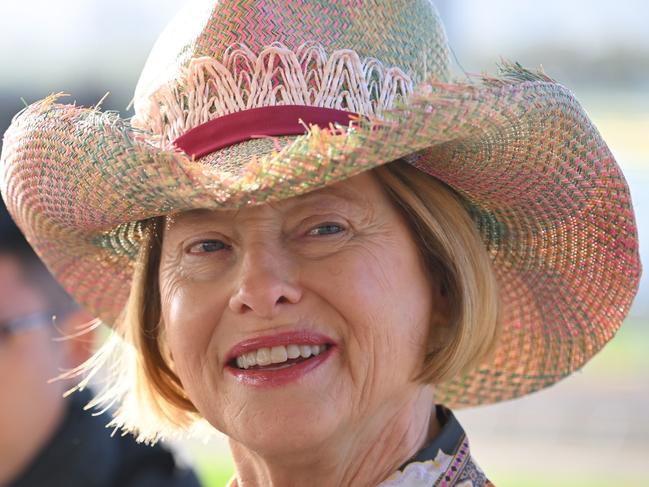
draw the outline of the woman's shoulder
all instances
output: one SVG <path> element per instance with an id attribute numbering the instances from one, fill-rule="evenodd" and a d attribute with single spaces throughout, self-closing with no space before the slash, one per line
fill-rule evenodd
<path id="1" fill-rule="evenodd" d="M 439 434 L 426 445 L 413 457 L 403 465 L 391 476 L 376 487 L 430 487 L 438 485 L 464 487 L 494 487 L 472 456 L 469 445 L 469 441 L 462 427 L 452 412 L 448 408 L 438 405 L 436 409 L 437 418 L 441 427 Z"/>

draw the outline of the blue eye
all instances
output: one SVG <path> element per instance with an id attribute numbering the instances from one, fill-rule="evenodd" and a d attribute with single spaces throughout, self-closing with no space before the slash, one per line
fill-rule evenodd
<path id="1" fill-rule="evenodd" d="M 208 253 L 213 253 L 227 248 L 226 244 L 219 240 L 207 240 L 196 243 L 189 248 L 189 253 L 195 254 Z"/>
<path id="2" fill-rule="evenodd" d="M 340 225 L 331 223 L 327 223 L 316 227 L 310 230 L 308 233 L 309 236 L 333 235 L 344 231 L 344 228 Z"/>

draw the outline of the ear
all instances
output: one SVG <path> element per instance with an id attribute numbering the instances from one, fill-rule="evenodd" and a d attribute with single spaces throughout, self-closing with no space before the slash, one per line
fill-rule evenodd
<path id="1" fill-rule="evenodd" d="M 58 327 L 63 338 L 64 351 L 65 355 L 64 360 L 64 364 L 66 369 L 74 368 L 89 359 L 95 349 L 96 329 L 90 326 L 94 318 L 83 309 L 78 309 L 68 315 Z"/>

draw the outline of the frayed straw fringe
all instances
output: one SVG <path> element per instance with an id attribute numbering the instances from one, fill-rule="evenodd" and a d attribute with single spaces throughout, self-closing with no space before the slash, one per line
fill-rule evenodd
<path id="1" fill-rule="evenodd" d="M 209 57 L 194 58 L 185 69 L 182 78 L 159 88 L 146 99 L 135 102 L 136 112 L 132 125 L 157 135 L 163 148 L 168 148 L 174 140 L 191 129 L 215 118 L 246 109 L 276 105 L 303 105 L 332 108 L 354 112 L 367 117 L 380 117 L 383 110 L 392 108 L 396 101 L 405 99 L 413 90 L 413 80 L 398 67 L 385 67 L 378 59 L 366 58 L 362 61 L 355 51 L 347 49 L 335 50 L 329 56 L 320 44 L 304 44 L 294 51 L 279 43 L 274 43 L 255 55 L 247 46 L 240 44 L 228 48 L 221 62 Z"/>
<path id="2" fill-rule="evenodd" d="M 481 75 L 481 81 L 484 86 L 501 86 L 515 84 L 523 82 L 539 82 L 558 83 L 554 79 L 545 74 L 541 68 L 535 71 L 523 67 L 519 62 L 513 62 L 502 58 L 498 66 L 498 77 L 494 77 L 486 75 Z"/>

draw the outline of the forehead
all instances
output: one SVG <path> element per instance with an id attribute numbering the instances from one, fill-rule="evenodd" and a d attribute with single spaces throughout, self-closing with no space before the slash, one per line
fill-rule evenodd
<path id="1" fill-rule="evenodd" d="M 346 208 L 354 211 L 374 209 L 382 203 L 387 201 L 387 197 L 383 191 L 380 184 L 373 174 L 369 171 L 358 175 L 351 178 L 314 191 L 275 202 L 245 208 L 237 210 L 219 210 L 195 209 L 172 215 L 167 217 L 167 224 L 172 226 L 181 223 L 199 220 L 218 214 L 220 218 L 234 218 L 242 213 L 259 211 L 260 208 L 271 208 L 280 213 L 286 213 L 305 207 L 303 206 L 342 209 Z"/>

